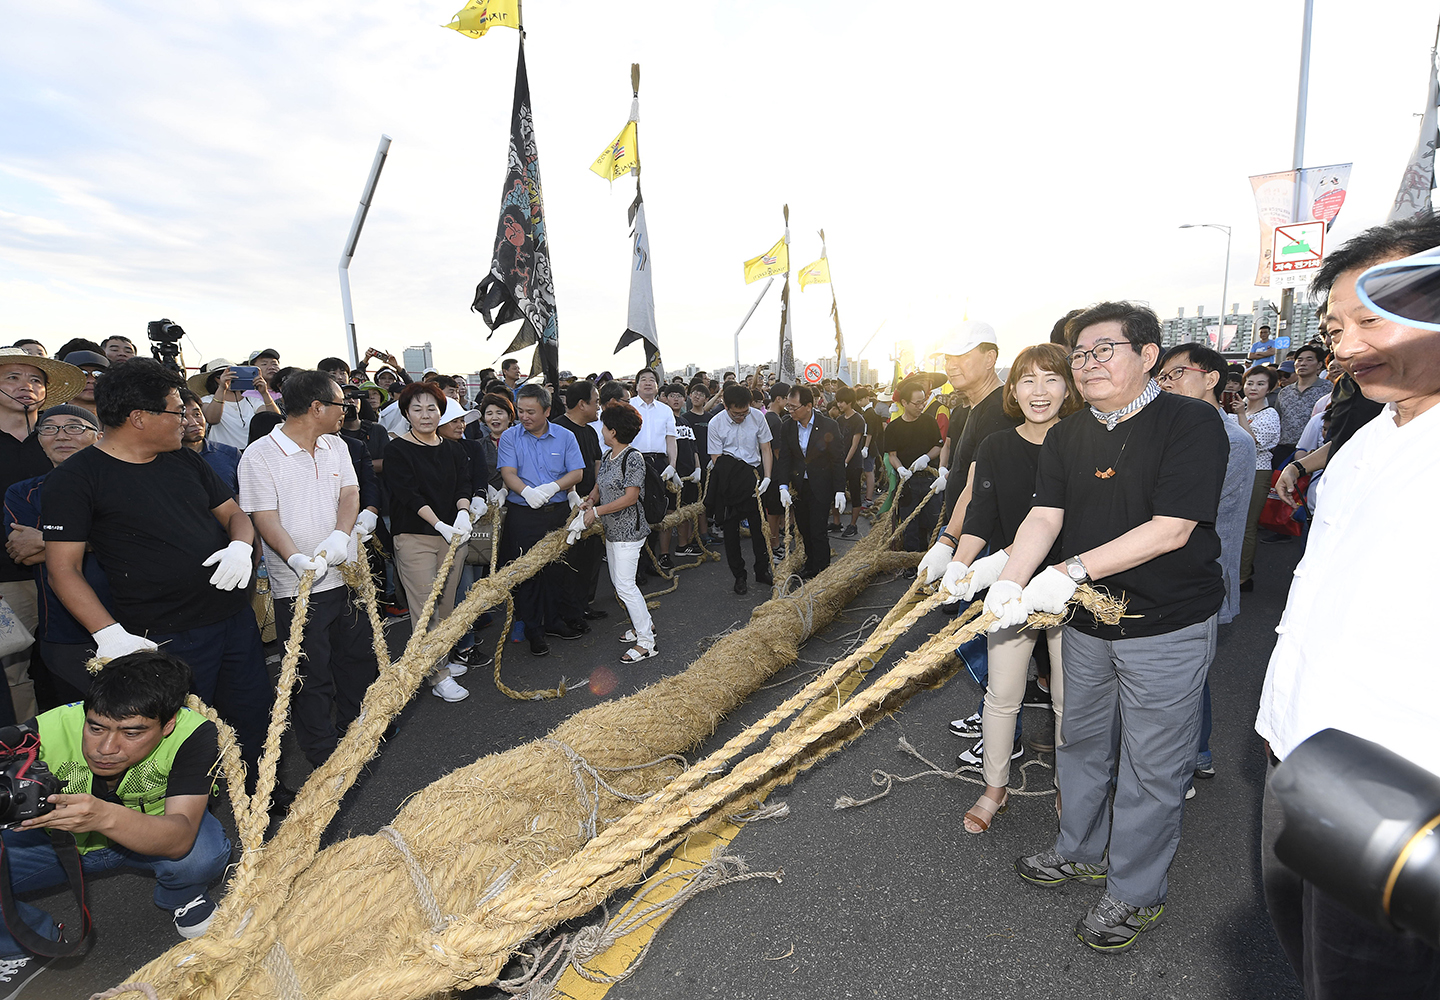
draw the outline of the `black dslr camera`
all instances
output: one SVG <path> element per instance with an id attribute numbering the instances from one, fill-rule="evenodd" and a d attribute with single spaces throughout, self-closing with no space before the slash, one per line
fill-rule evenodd
<path id="1" fill-rule="evenodd" d="M 38 733 L 29 726 L 21 725 L 0 728 L 0 829 L 14 828 L 24 821 L 47 813 L 56 808 L 47 798 L 62 791 L 63 785 L 39 758 L 40 743 Z"/>
<path id="2" fill-rule="evenodd" d="M 147 335 L 152 344 L 152 355 L 156 361 L 181 374 L 185 373 L 182 351 L 179 342 L 186 334 L 182 327 L 165 318 L 147 323 Z"/>

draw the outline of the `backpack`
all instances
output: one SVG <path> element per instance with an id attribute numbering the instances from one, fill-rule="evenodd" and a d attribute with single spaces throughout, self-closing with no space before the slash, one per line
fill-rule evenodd
<path id="1" fill-rule="evenodd" d="M 644 483 L 639 503 L 636 505 L 648 525 L 654 525 L 662 522 L 668 512 L 668 499 L 663 480 L 650 462 L 641 453 L 640 457 L 645 469 Z M 628 453 L 623 461 L 629 461 Z"/>

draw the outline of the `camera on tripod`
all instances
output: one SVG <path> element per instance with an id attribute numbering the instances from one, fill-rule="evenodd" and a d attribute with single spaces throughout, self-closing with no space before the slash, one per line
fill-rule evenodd
<path id="1" fill-rule="evenodd" d="M 156 361 L 182 374 L 185 373 L 182 350 L 179 341 L 186 335 L 182 327 L 165 318 L 147 323 L 147 335 L 152 344 L 152 355 Z"/>
<path id="2" fill-rule="evenodd" d="M 29 726 L 19 725 L 0 728 L 0 829 L 14 828 L 24 821 L 53 811 L 55 806 L 48 801 L 49 796 L 61 792 L 63 785 L 39 757 L 40 743 L 38 733 Z"/>

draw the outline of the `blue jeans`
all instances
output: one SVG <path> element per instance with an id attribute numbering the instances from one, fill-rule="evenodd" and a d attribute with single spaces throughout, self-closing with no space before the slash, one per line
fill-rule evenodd
<path id="1" fill-rule="evenodd" d="M 203 814 L 196 838 L 189 853 L 178 860 L 141 854 L 117 845 L 81 854 L 82 872 L 88 877 L 123 867 L 146 870 L 157 879 L 153 897 L 156 906 L 167 910 L 179 908 L 205 892 L 207 886 L 221 876 L 231 857 L 231 845 L 220 823 L 208 811 Z M 13 889 L 18 894 L 65 884 L 66 876 L 48 836 L 43 830 L 5 830 L 3 836 Z M 42 936 L 58 940 L 57 928 L 50 914 L 35 906 L 17 899 L 16 904 L 20 914 L 29 926 Z M 0 922 L 0 958 L 14 958 L 27 954 Z"/>

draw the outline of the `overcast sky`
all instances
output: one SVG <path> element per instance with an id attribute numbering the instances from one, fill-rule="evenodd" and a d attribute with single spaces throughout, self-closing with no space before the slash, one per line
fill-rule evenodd
<path id="1" fill-rule="evenodd" d="M 661 347 L 668 366 L 727 364 L 734 331 L 760 286 L 743 284 L 742 261 L 766 251 L 782 232 L 781 203 L 790 202 L 793 267 L 815 258 L 824 226 L 840 310 L 852 352 L 885 324 L 864 357 L 882 365 L 898 338 L 924 349 L 964 314 L 995 324 L 1004 356 L 1043 338 L 1063 311 L 1110 296 L 1148 300 L 1162 316 L 1218 308 L 1226 239 L 1219 231 L 1177 229 L 1184 221 L 1234 226 L 1229 298 L 1249 310 L 1259 239 L 1248 175 L 1290 167 L 1303 0 L 1211 0 L 1207 4 L 1101 3 L 632 2 L 623 5 L 527 0 L 527 56 L 556 277 L 562 368 L 638 368 L 640 347 L 611 355 L 626 320 L 632 178 L 609 185 L 587 169 L 628 116 L 630 62 L 642 63 L 640 135 Z M 489 332 L 468 306 L 491 255 L 503 179 L 518 33 L 501 28 L 476 41 L 442 29 L 462 0 L 254 0 L 241 4 L 75 0 L 66 4 L 7 4 L 0 52 L 0 344 L 31 335 L 53 348 L 72 335 L 144 337 L 145 322 L 166 315 L 188 330 L 187 364 L 273 345 L 291 365 L 345 352 L 336 266 L 380 133 L 395 140 L 351 273 L 360 346 L 394 350 L 431 340 L 439 367 L 466 372 L 494 363 L 512 331 Z M 1316 0 L 1306 165 L 1356 164 L 1333 238 L 1384 220 L 1416 136 L 1438 7 L 1432 0 Z M 827 288 L 792 290 L 798 361 L 834 352 Z M 775 356 L 778 284 L 741 335 L 742 357 L 753 362 Z"/>

